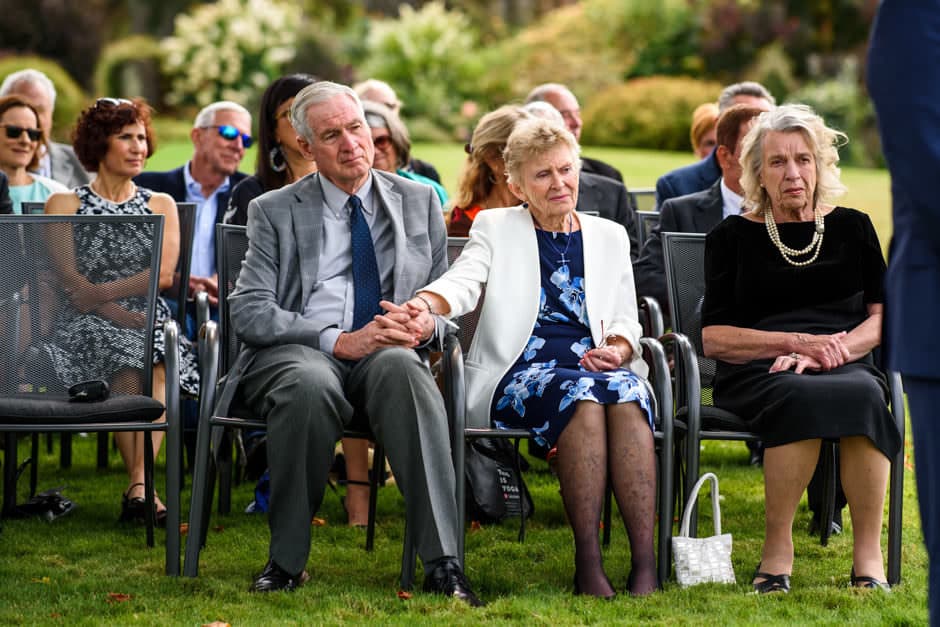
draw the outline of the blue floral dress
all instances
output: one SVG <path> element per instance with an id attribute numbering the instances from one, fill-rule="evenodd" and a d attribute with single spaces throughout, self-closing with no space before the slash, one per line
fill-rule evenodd
<path id="1" fill-rule="evenodd" d="M 652 411 L 648 383 L 630 370 L 620 369 L 602 372 L 591 372 L 580 367 L 578 363 L 586 352 L 594 347 L 585 303 L 582 235 L 580 231 L 564 234 L 537 230 L 541 278 L 540 308 L 532 333 L 521 355 L 497 385 L 491 409 L 496 428 L 525 428 L 531 431 L 539 445 L 553 447 L 573 414 L 578 400 L 588 400 L 603 404 L 635 402 L 644 410 L 652 429 Z"/>

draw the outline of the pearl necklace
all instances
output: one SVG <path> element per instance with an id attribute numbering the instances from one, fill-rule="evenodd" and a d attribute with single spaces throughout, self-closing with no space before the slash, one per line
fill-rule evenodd
<path id="1" fill-rule="evenodd" d="M 805 266 L 816 260 L 820 252 L 825 229 L 823 215 L 818 205 L 814 210 L 815 231 L 812 239 L 808 246 L 799 250 L 790 248 L 781 241 L 775 220 L 772 213 L 772 209 L 768 207 L 764 213 L 766 229 L 771 240 L 785 261 L 793 266 L 800 267 Z M 803 261 L 796 261 L 792 258 L 808 254 L 813 251 L 812 257 Z"/>

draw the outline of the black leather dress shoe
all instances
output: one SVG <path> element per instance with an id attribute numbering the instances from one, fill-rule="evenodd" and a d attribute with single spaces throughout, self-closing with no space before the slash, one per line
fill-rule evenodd
<path id="1" fill-rule="evenodd" d="M 309 580 L 309 576 L 307 572 L 303 571 L 298 575 L 292 575 L 288 573 L 279 566 L 273 560 L 269 560 L 261 574 L 257 576 L 249 590 L 251 592 L 269 592 L 282 590 L 291 591 L 302 585 Z"/>
<path id="2" fill-rule="evenodd" d="M 432 572 L 425 576 L 423 587 L 424 591 L 431 592 L 458 599 L 473 607 L 481 607 L 485 605 L 473 592 L 461 568 L 455 559 L 442 559 L 435 567 Z"/>

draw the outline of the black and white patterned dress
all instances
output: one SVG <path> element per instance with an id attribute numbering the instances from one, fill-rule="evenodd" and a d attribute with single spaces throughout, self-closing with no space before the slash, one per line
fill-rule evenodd
<path id="1" fill-rule="evenodd" d="M 61 383 L 67 386 L 80 381 L 98 378 L 108 379 L 125 368 L 139 368 L 143 345 L 138 332 L 121 326 L 109 319 L 94 313 L 81 314 L 69 309 L 64 311 L 52 342 L 45 345 Z M 150 236 L 125 229 L 99 227 L 75 230 L 75 237 L 84 249 L 91 247 L 106 250 L 106 255 L 96 255 L 94 259 L 77 258 L 78 270 L 93 283 L 103 283 L 125 278 L 125 268 L 139 268 L 151 255 Z M 134 196 L 122 203 L 114 203 L 101 197 L 87 185 L 74 189 L 81 202 L 77 215 L 151 215 L 148 203 L 153 193 L 149 190 L 138 188 Z M 181 392 L 191 396 L 199 395 L 199 380 L 196 350 L 189 339 L 180 333 L 180 358 Z M 161 363 L 165 359 L 163 324 L 173 316 L 164 299 L 160 296 L 157 300 L 153 341 L 153 363 Z M 144 311 L 145 297 L 122 298 L 119 303 L 128 311 Z"/>

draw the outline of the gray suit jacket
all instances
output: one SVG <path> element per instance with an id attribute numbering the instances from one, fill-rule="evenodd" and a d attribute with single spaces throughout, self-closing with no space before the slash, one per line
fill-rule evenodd
<path id="1" fill-rule="evenodd" d="M 723 202 L 719 180 L 706 190 L 670 199 L 662 205 L 660 223 L 651 230 L 644 245 L 642 254 L 633 267 L 638 295 L 655 297 L 665 312 L 669 312 L 661 232 L 707 233 L 723 219 Z"/>
<path id="2" fill-rule="evenodd" d="M 335 325 L 335 321 L 303 318 L 302 312 L 316 283 L 322 238 L 324 201 L 319 173 L 308 176 L 295 183 L 259 196 L 249 204 L 247 230 L 250 245 L 235 288 L 228 301 L 233 329 L 244 346 L 229 373 L 218 404 L 218 410 L 225 411 L 257 348 L 281 344 L 303 344 L 318 349 L 320 331 Z M 377 194 L 380 207 L 387 213 L 394 231 L 395 265 L 393 275 L 394 302 L 399 303 L 411 298 L 417 290 L 447 271 L 446 232 L 439 201 L 432 187 L 373 169 L 373 191 Z"/>
<path id="3" fill-rule="evenodd" d="M 51 165 L 51 178 L 65 185 L 71 189 L 89 183 L 92 175 L 85 171 L 70 145 L 59 143 L 49 143 L 49 153 Z"/>

